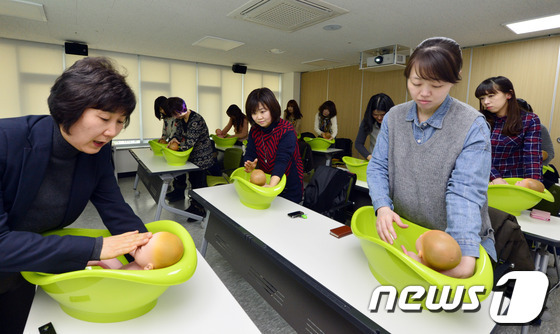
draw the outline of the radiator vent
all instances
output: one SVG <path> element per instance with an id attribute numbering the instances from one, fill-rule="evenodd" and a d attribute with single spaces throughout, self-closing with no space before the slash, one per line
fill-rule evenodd
<path id="1" fill-rule="evenodd" d="M 309 1 L 305 0 L 254 0 L 245 4 L 226 16 L 259 24 L 285 31 L 292 32 L 318 23 L 346 13 L 349 11 L 328 3 L 318 0 Z"/>

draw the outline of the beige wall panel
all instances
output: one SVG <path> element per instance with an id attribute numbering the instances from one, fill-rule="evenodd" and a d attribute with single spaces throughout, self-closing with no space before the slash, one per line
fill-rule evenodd
<path id="1" fill-rule="evenodd" d="M 348 138 L 354 141 L 359 123 L 360 119 L 360 107 L 361 85 L 362 74 L 358 67 L 351 66 L 329 70 L 329 78 L 328 99 L 334 102 L 337 108 L 338 138 Z M 317 104 L 316 108 L 320 107 Z"/>
<path id="2" fill-rule="evenodd" d="M 554 146 L 555 158 L 551 162 L 555 167 L 560 168 L 560 144 L 557 139 L 560 138 L 560 81 L 557 84 L 557 89 L 555 93 L 555 100 L 552 120 L 551 125 L 548 129 Z M 560 80 L 560 78 L 556 79 Z"/>
<path id="3" fill-rule="evenodd" d="M 452 88 L 449 95 L 463 102 L 467 102 L 468 90 L 468 83 L 470 68 L 470 59 L 472 55 L 472 49 L 462 49 L 463 61 L 463 65 L 461 73 L 462 80 L 455 84 Z"/>
<path id="4" fill-rule="evenodd" d="M 479 105 L 474 95 L 477 86 L 484 80 L 490 77 L 501 75 L 507 77 L 512 81 L 517 97 L 522 98 L 529 102 L 544 124 L 548 124 L 550 120 L 550 112 L 552 105 L 552 100 L 558 56 L 560 37 L 538 39 L 519 42 L 474 48 L 470 87 L 469 104 L 478 109 Z"/>
<path id="5" fill-rule="evenodd" d="M 404 70 L 397 70 L 393 71 L 378 72 L 368 71 L 363 71 L 364 76 L 363 79 L 363 90 L 361 114 L 360 118 L 363 118 L 363 114 L 371 97 L 372 96 L 379 93 L 385 93 L 392 99 L 395 104 L 406 102 L 407 98 L 406 78 L 404 76 Z"/>
<path id="6" fill-rule="evenodd" d="M 314 121 L 314 117 L 317 112 L 317 108 L 325 101 L 327 97 L 328 70 L 312 72 L 303 73 L 301 77 L 301 101 L 298 101 L 303 116 L 302 123 L 302 132 L 313 132 Z"/>

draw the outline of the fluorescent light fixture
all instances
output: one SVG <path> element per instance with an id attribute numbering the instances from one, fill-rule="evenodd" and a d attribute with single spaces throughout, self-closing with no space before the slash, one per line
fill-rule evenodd
<path id="1" fill-rule="evenodd" d="M 0 1 L 0 15 L 10 16 L 20 18 L 33 20 L 46 22 L 47 20 L 44 10 L 43 5 L 41 4 L 25 1 L 11 0 L 13 1 Z"/>
<path id="2" fill-rule="evenodd" d="M 553 29 L 560 28 L 560 14 L 536 19 L 528 20 L 514 23 L 506 24 L 504 25 L 517 34 L 521 34 L 533 32 Z"/>
<path id="3" fill-rule="evenodd" d="M 235 48 L 245 44 L 245 43 L 211 36 L 207 36 L 197 41 L 192 44 L 193 46 L 197 46 L 214 49 L 225 51 L 228 51 Z"/>

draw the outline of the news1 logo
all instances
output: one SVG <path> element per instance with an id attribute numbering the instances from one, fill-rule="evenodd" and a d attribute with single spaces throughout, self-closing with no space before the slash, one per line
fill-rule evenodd
<path id="1" fill-rule="evenodd" d="M 546 301 L 548 286 L 548 278 L 544 273 L 537 271 L 514 271 L 506 274 L 497 281 L 492 297 L 490 307 L 490 315 L 493 321 L 499 324 L 517 325 L 529 323 L 538 317 L 542 310 Z M 403 288 L 399 297 L 397 290 L 394 286 L 379 286 L 373 292 L 369 306 L 370 312 L 377 312 L 383 295 L 388 296 L 385 308 L 388 312 L 394 312 L 397 305 L 404 312 L 421 312 L 423 303 L 426 309 L 432 312 L 455 312 L 459 310 L 467 312 L 475 312 L 481 309 L 478 294 L 484 294 L 485 286 L 472 286 L 467 289 L 463 286 L 456 286 L 454 296 L 451 301 L 451 286 L 443 286 L 440 292 L 437 286 L 429 286 L 427 294 L 424 286 L 408 286 Z M 463 303 L 463 298 L 467 293 L 471 303 Z M 506 297 L 504 290 L 509 286 L 511 296 Z"/>
<path id="2" fill-rule="evenodd" d="M 498 324 L 526 324 L 536 319 L 543 310 L 546 300 L 549 282 L 547 276 L 543 273 L 539 271 L 513 271 L 508 273 L 499 279 L 496 285 L 498 289 L 505 287 L 509 281 L 513 281 L 514 283 L 509 303 L 507 303 L 504 295 L 504 291 L 495 291 L 491 302 L 490 311 L 491 318 Z"/>

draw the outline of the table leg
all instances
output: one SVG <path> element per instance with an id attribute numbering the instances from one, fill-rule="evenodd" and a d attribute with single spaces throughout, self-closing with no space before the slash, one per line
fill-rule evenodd
<path id="1" fill-rule="evenodd" d="M 169 175 L 162 175 L 161 178 L 163 182 L 160 192 L 159 196 L 158 203 L 154 220 L 156 221 L 160 219 L 161 212 L 164 204 L 165 204 L 165 198 L 169 185 L 173 179 L 173 177 Z"/>
<path id="2" fill-rule="evenodd" d="M 201 222 L 204 217 L 190 213 L 186 211 L 177 209 L 173 207 L 168 205 L 165 200 L 165 195 L 166 195 L 169 184 L 173 181 L 174 177 L 172 174 L 163 174 L 159 176 L 163 182 L 161 190 L 159 196 L 158 205 L 156 211 L 155 220 L 159 220 L 161 213 L 162 209 L 163 209 L 181 216 L 194 219 Z"/>
<path id="3" fill-rule="evenodd" d="M 203 257 L 205 257 L 206 252 L 207 250 L 208 242 L 204 236 L 202 240 L 201 248 L 200 252 Z"/>
<path id="4" fill-rule="evenodd" d="M 326 166 L 329 166 L 330 168 L 332 161 L 332 154 L 327 153 L 325 154 L 326 158 Z"/>
<path id="5" fill-rule="evenodd" d="M 136 190 L 139 182 L 139 176 L 137 172 L 135 178 L 135 179 L 133 187 L 134 190 Z"/>
<path id="6" fill-rule="evenodd" d="M 546 245 L 541 245 L 540 241 L 535 243 L 535 257 L 534 262 L 536 271 L 540 271 L 546 274 L 547 273 L 549 254 Z M 521 334 L 527 334 L 530 326 L 525 324 L 521 329 Z M 558 282 L 553 288 L 549 289 L 548 293 L 549 293 L 558 286 Z M 556 249 L 554 247 L 554 253 L 556 253 Z M 555 263 L 556 265 L 556 258 Z M 558 267 L 557 270 L 558 272 Z"/>

